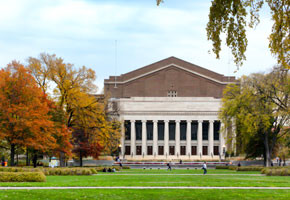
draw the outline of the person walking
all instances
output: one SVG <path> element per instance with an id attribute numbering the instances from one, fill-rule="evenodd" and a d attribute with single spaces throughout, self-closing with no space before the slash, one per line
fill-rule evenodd
<path id="1" fill-rule="evenodd" d="M 203 175 L 204 173 L 204 175 L 207 174 L 207 166 L 205 161 L 202 168 L 204 171 Z"/>
<path id="2" fill-rule="evenodd" d="M 166 169 L 171 171 L 171 163 L 167 163 L 167 167 L 169 167 Z"/>

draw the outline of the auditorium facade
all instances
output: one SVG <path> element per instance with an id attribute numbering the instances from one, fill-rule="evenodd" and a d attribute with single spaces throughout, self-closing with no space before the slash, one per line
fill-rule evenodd
<path id="1" fill-rule="evenodd" d="M 120 157 L 129 160 L 174 160 L 178 159 L 187 160 L 216 160 L 224 157 L 225 151 L 229 148 L 225 141 L 226 131 L 221 131 L 222 125 L 218 118 L 218 113 L 221 106 L 221 100 L 223 91 L 227 84 L 236 83 L 235 77 L 225 76 L 177 58 L 173 57 L 165 59 L 119 76 L 112 76 L 104 80 L 104 92 L 110 96 L 109 109 L 113 116 L 119 119 L 122 123 L 122 135 L 120 143 Z"/>

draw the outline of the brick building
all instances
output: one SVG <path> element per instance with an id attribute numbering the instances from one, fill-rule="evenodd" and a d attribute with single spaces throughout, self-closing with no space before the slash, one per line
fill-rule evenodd
<path id="1" fill-rule="evenodd" d="M 160 61 L 119 76 L 112 76 L 104 80 L 104 88 L 105 94 L 110 94 L 110 109 L 115 116 L 122 122 L 121 157 L 132 160 L 177 159 L 217 159 L 224 155 L 226 148 L 224 136 L 227 134 L 220 131 L 222 125 L 218 119 L 218 112 L 221 105 L 221 99 L 223 91 L 227 84 L 232 83 L 237 83 L 235 77 L 227 76 L 222 75 L 174 57 L 170 57 Z"/>

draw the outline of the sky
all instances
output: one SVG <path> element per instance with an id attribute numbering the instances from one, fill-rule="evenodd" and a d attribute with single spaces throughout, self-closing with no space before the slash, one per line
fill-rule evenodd
<path id="1" fill-rule="evenodd" d="M 242 67 L 235 73 L 237 68 L 234 63 L 229 49 L 223 45 L 220 59 L 216 59 L 214 54 L 208 52 L 212 47 L 206 36 L 206 28 L 211 0 L 165 0 L 160 6 L 156 6 L 156 0 L 0 0 L 0 68 L 4 67 L 14 59 L 26 65 L 29 56 L 36 57 L 41 53 L 55 54 L 59 57 L 63 58 L 65 62 L 74 64 L 76 68 L 83 66 L 94 69 L 97 76 L 96 83 L 101 91 L 103 87 L 103 81 L 111 75 L 120 75 L 169 57 L 174 56 L 218 73 L 238 77 L 256 72 L 262 72 L 270 69 L 277 62 L 271 54 L 268 48 L 268 37 L 271 31 L 272 20 L 266 7 L 260 14 L 261 23 L 256 28 L 247 30 L 248 40 L 248 46 L 246 54 L 247 59 Z"/>

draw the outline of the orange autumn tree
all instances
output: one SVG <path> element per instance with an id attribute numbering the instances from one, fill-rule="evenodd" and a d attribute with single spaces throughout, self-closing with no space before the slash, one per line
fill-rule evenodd
<path id="1" fill-rule="evenodd" d="M 14 157 L 16 149 L 22 147 L 30 148 L 36 150 L 46 151 L 51 148 L 55 148 L 56 140 L 52 135 L 55 131 L 53 122 L 48 114 L 49 110 L 46 99 L 41 89 L 37 85 L 36 81 L 26 68 L 21 64 L 13 60 L 13 62 L 0 71 L 0 139 L 5 142 L 10 150 L 10 160 L 11 166 L 14 166 Z"/>

